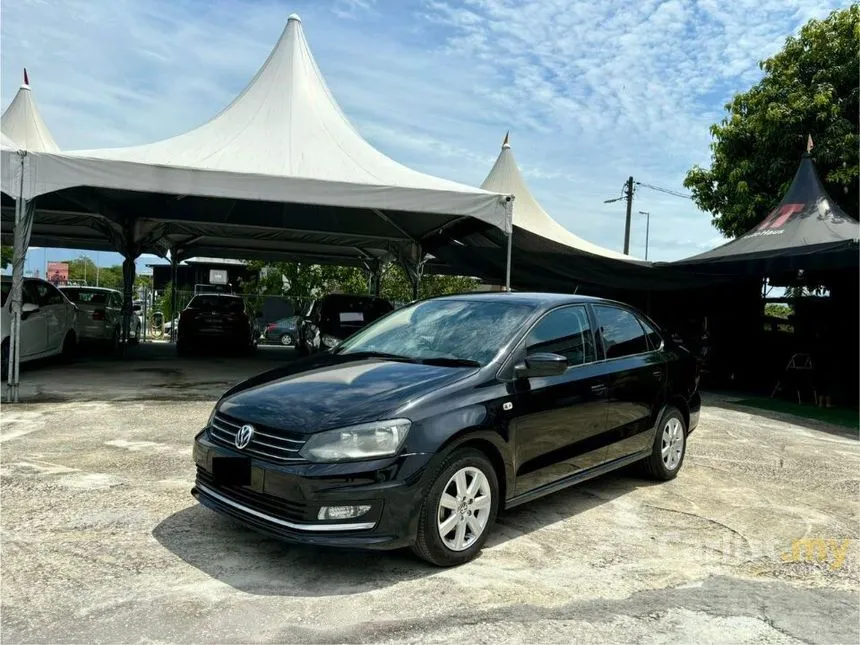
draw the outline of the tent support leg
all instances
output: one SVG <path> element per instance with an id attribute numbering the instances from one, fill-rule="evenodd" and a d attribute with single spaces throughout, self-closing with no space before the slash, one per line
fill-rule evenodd
<path id="1" fill-rule="evenodd" d="M 13 270 L 11 290 L 9 295 L 10 303 L 10 337 L 7 352 L 8 362 L 7 383 L 7 402 L 19 402 L 19 375 L 21 326 L 23 299 L 23 276 L 26 253 L 29 244 L 33 213 L 32 204 L 24 202 L 24 183 L 26 151 L 19 151 L 20 165 L 19 190 L 15 205 L 15 225 L 13 237 Z"/>
<path id="2" fill-rule="evenodd" d="M 177 251 L 174 246 L 170 251 L 171 267 L 171 324 L 170 341 L 174 344 L 177 340 L 177 324 L 178 318 L 176 310 L 178 301 L 177 294 L 177 277 L 178 273 L 177 266 Z"/>
<path id="3" fill-rule="evenodd" d="M 512 244 L 512 231 L 508 231 L 507 234 L 506 265 L 505 288 L 507 292 L 511 292 L 511 266 Z"/>

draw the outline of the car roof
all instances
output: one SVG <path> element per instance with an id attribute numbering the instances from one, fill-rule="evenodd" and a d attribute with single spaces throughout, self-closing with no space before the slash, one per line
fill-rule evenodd
<path id="1" fill-rule="evenodd" d="M 93 286 L 75 285 L 64 285 L 58 287 L 62 290 L 82 290 L 97 291 L 115 293 L 120 293 L 118 290 L 110 288 Z"/>
<path id="2" fill-rule="evenodd" d="M 214 297 L 235 298 L 240 299 L 243 297 L 237 294 L 216 292 L 212 292 L 210 293 L 199 293 L 194 295 L 193 298 L 200 297 Z"/>
<path id="3" fill-rule="evenodd" d="M 472 300 L 494 302 L 512 302 L 535 306 L 554 306 L 562 304 L 597 302 L 612 302 L 601 298 L 583 295 L 535 292 L 470 292 L 459 294 L 455 294 L 433 298 L 435 300 L 441 299 L 454 300 L 468 299 Z"/>

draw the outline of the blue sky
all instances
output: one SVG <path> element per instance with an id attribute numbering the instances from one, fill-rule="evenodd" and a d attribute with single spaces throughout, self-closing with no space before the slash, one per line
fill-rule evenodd
<path id="1" fill-rule="evenodd" d="M 624 226 L 624 203 L 604 204 L 603 200 L 618 196 L 626 177 L 683 192 L 682 179 L 690 165 L 709 163 L 709 125 L 722 117 L 724 102 L 759 79 L 758 61 L 778 51 L 786 38 L 808 20 L 848 4 L 826 0 L 645 0 L 635 3 L 618 0 L 32 0 L 3 3 L 0 96 L 4 109 L 17 91 L 25 65 L 42 115 L 63 150 L 145 143 L 184 132 L 211 118 L 240 92 L 266 58 L 292 12 L 300 13 L 311 49 L 336 98 L 359 131 L 380 150 L 415 169 L 478 186 L 494 162 L 505 131 L 510 130 L 513 150 L 535 195 L 549 213 L 578 236 L 621 251 Z M 651 212 L 649 259 L 672 261 L 722 243 L 707 214 L 697 210 L 691 201 L 641 188 L 636 196 L 630 253 L 644 257 L 645 222 L 638 210 Z M 31 252 L 30 269 L 81 252 L 51 249 Z M 119 255 L 101 253 L 102 265 L 119 263 Z M 155 258 L 142 257 L 139 267 Z"/>

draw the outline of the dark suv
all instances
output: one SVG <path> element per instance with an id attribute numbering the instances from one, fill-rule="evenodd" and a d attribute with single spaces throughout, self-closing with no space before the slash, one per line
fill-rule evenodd
<path id="1" fill-rule="evenodd" d="M 393 305 L 386 299 L 370 296 L 330 294 L 313 302 L 306 315 L 297 321 L 297 333 L 296 346 L 301 354 L 310 354 L 333 348 L 344 339 L 393 310 Z"/>
<path id="2" fill-rule="evenodd" d="M 366 327 L 334 349 L 262 374 L 232 388 L 218 401 L 205 428 L 195 438 L 196 485 L 192 492 L 201 503 L 266 533 L 309 544 L 384 549 L 409 546 L 422 558 L 442 566 L 466 562 L 479 552 L 499 511 L 638 461 L 646 474 L 661 481 L 674 478 L 682 466 L 688 435 L 698 424 L 700 405 L 696 359 L 665 336 L 650 319 L 620 303 L 570 295 L 505 293 L 450 296 L 415 302 Z"/>

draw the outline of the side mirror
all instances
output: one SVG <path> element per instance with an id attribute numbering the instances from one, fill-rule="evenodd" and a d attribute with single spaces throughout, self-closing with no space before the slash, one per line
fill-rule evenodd
<path id="1" fill-rule="evenodd" d="M 561 355 L 552 353 L 536 353 L 527 356 L 524 361 L 515 367 L 515 372 L 516 376 L 521 378 L 558 376 L 564 373 L 568 366 L 568 362 L 567 358 Z"/>

